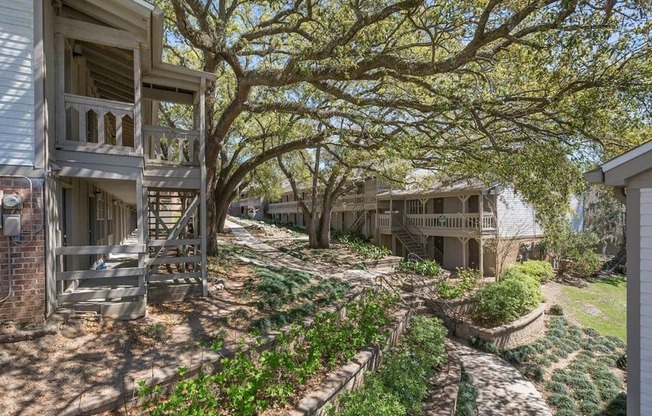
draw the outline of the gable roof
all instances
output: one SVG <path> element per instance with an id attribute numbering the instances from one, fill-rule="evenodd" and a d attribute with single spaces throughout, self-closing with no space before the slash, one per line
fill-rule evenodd
<path id="1" fill-rule="evenodd" d="M 652 169 L 652 140 L 651 140 L 625 153 L 606 162 L 595 169 L 585 173 L 585 178 L 592 183 L 601 183 L 614 186 L 626 186 L 628 179 L 646 171 Z"/>

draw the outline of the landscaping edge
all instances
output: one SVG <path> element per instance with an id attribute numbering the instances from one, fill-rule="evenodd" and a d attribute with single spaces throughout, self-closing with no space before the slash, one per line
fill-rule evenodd
<path id="1" fill-rule="evenodd" d="M 491 343 L 497 347 L 505 349 L 511 349 L 525 344 L 530 341 L 535 334 L 543 333 L 545 326 L 545 312 L 547 308 L 547 304 L 543 303 L 526 315 L 510 323 L 491 328 L 486 328 L 475 325 L 472 322 L 454 317 L 444 313 L 443 311 L 451 307 L 438 300 L 425 299 L 425 304 L 432 314 L 442 319 L 452 335 L 468 340 L 472 337 L 480 338 Z M 453 307 L 458 310 L 465 310 L 468 306 L 462 301 L 457 301 Z"/>

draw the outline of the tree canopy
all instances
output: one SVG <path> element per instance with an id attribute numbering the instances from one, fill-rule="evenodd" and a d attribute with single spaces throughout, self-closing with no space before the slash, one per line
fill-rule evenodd
<path id="1" fill-rule="evenodd" d="M 402 158 L 421 168 L 472 175 L 515 185 L 521 194 L 538 208 L 544 221 L 555 216 L 569 195 L 582 184 L 577 161 L 606 158 L 641 142 L 649 132 L 650 110 L 652 7 L 648 2 L 627 0 L 461 0 L 455 2 L 371 0 L 158 0 L 168 19 L 166 59 L 218 74 L 217 82 L 210 87 L 207 103 L 207 163 L 209 174 L 211 233 L 220 228 L 236 189 L 258 167 L 288 152 L 314 147 L 335 136 L 346 138 L 342 145 L 363 141 L 381 146 L 387 157 Z"/>

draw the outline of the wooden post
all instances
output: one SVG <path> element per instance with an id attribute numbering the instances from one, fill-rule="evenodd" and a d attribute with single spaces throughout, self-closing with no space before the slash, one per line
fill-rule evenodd
<path id="1" fill-rule="evenodd" d="M 138 233 L 138 244 L 142 247 L 146 242 L 145 232 L 146 226 L 145 227 L 146 204 L 146 194 L 147 190 L 143 186 L 142 177 L 139 177 L 136 182 L 136 222 Z M 146 263 L 146 258 L 148 255 L 148 251 L 146 247 L 144 251 L 138 254 L 138 267 L 144 270 L 143 274 L 138 277 L 138 286 L 142 288 L 146 288 L 146 278 L 147 274 Z M 144 298 L 146 303 L 146 292 Z"/>
<path id="2" fill-rule="evenodd" d="M 479 248 L 479 270 L 480 278 L 484 278 L 484 266 L 483 229 L 484 205 L 483 193 L 484 192 L 480 191 L 478 199 L 479 223 L 479 238 L 478 242 Z"/>
<path id="3" fill-rule="evenodd" d="M 201 77 L 199 108 L 199 157 L 201 174 L 200 179 L 200 207 L 201 241 L 201 264 L 202 286 L 202 292 L 203 296 L 207 296 L 207 224 L 207 213 L 206 206 L 207 192 L 206 188 L 207 178 L 207 173 L 205 157 L 205 89 L 206 79 Z"/>
<path id="4" fill-rule="evenodd" d="M 141 77 L 140 54 L 139 48 L 134 48 L 133 53 L 134 81 L 134 111 L 133 115 L 134 129 L 134 149 L 137 154 L 141 155 L 143 154 L 142 135 L 142 104 L 141 100 L 142 96 L 141 89 L 142 84 Z"/>
<path id="5" fill-rule="evenodd" d="M 63 144 L 66 139 L 66 124 L 65 101 L 64 97 L 65 93 L 65 51 L 64 38 L 61 33 L 56 33 L 55 36 L 55 88 L 55 110 L 56 144 Z"/>

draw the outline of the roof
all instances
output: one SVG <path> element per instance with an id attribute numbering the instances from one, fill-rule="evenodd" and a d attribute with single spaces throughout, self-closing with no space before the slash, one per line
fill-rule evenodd
<path id="1" fill-rule="evenodd" d="M 402 199 L 410 197 L 415 197 L 415 198 L 435 195 L 439 194 L 462 193 L 479 192 L 488 189 L 493 188 L 495 185 L 488 186 L 480 180 L 474 179 L 469 180 L 457 180 L 453 182 L 441 182 L 429 188 L 402 190 L 390 190 L 377 194 L 377 199 Z"/>
<path id="2" fill-rule="evenodd" d="M 141 65 L 143 73 L 143 82 L 164 87 L 164 88 L 177 87 L 193 91 L 199 91 L 201 86 L 201 79 L 216 80 L 215 74 L 169 64 L 162 62 L 164 27 L 164 14 L 161 9 L 143 0 L 63 0 L 66 6 L 93 19 L 99 23 L 117 29 L 123 30 L 133 34 L 140 44 L 141 56 Z"/>
<path id="3" fill-rule="evenodd" d="M 592 183 L 601 183 L 609 185 L 623 187 L 627 185 L 628 179 L 639 174 L 652 169 L 652 140 L 651 140 L 625 153 L 606 162 L 595 169 L 585 173 L 585 178 Z"/>

